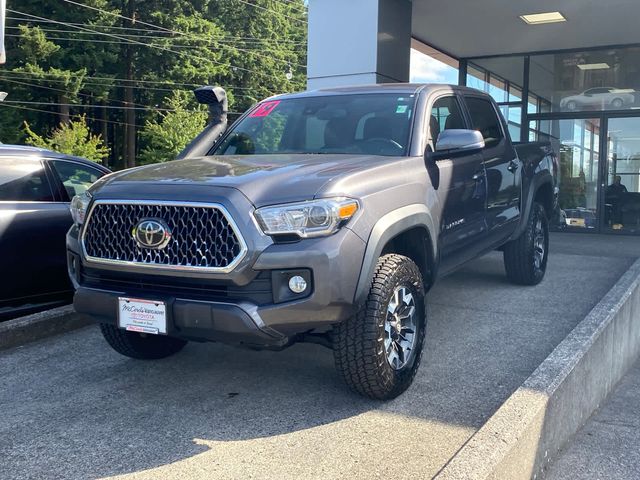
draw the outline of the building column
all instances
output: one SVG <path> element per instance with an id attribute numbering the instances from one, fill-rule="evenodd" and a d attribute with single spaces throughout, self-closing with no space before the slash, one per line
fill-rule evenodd
<path id="1" fill-rule="evenodd" d="M 311 89 L 358 84 L 367 84 L 409 81 L 410 65 L 411 25 L 412 5 L 410 0 L 309 0 L 308 11 L 308 52 L 307 87 Z"/>

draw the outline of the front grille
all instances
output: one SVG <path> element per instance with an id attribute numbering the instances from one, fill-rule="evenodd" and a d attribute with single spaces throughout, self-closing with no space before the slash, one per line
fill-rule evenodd
<path id="1" fill-rule="evenodd" d="M 239 233 L 221 206 L 205 204 L 172 204 L 164 202 L 144 203 L 140 202 L 96 201 L 87 219 L 82 241 L 88 260 L 97 262 L 129 264 L 191 270 L 230 271 L 245 253 L 246 247 Z M 160 249 L 147 248 L 136 242 L 133 232 L 142 219 L 156 219 L 165 223 L 171 234 L 171 238 L 166 246 Z"/>

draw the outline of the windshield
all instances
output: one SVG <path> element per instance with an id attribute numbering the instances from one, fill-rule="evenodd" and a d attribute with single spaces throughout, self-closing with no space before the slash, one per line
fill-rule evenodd
<path id="1" fill-rule="evenodd" d="M 396 156 L 406 154 L 415 101 L 414 95 L 382 94 L 361 94 L 294 98 L 261 102 L 245 117 L 233 126 L 222 142 L 210 153 L 217 155 L 293 154 L 362 154 Z"/>

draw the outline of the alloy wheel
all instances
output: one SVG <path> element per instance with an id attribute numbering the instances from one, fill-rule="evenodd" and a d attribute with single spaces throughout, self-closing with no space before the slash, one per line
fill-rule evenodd
<path id="1" fill-rule="evenodd" d="M 394 291 L 388 305 L 385 323 L 385 336 L 384 345 L 388 363 L 394 370 L 399 370 L 406 366 L 410 361 L 414 350 L 417 337 L 416 333 L 418 321 L 416 309 L 416 304 L 414 296 L 410 289 L 405 286 L 399 286 Z"/>

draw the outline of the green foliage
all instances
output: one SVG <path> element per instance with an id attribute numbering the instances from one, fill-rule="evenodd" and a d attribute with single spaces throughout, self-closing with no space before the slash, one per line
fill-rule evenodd
<path id="1" fill-rule="evenodd" d="M 147 120 L 140 136 L 146 145 L 139 156 L 140 161 L 144 164 L 173 160 L 183 148 L 205 128 L 207 117 L 207 111 L 202 109 L 193 111 L 189 109 L 189 100 L 186 92 L 175 92 L 166 99 L 168 108 L 173 110 L 158 114 L 158 118 Z"/>
<path id="2" fill-rule="evenodd" d="M 81 4 L 93 8 L 85 8 L 58 0 L 21 0 L 11 7 L 24 14 L 13 14 L 7 25 L 11 33 L 18 33 L 19 37 L 7 37 L 7 63 L 0 71 L 0 90 L 9 92 L 9 100 L 34 103 L 0 103 L 0 141 L 16 143 L 24 141 L 26 132 L 21 126 L 25 120 L 33 131 L 46 132 L 55 128 L 69 115 L 83 115 L 90 130 L 100 134 L 110 149 L 109 166 L 119 168 L 125 165 L 123 148 L 126 124 L 134 125 L 137 133 L 138 160 L 146 162 L 164 160 L 176 154 L 194 132 L 199 131 L 201 114 L 192 115 L 186 111 L 196 109 L 196 105 L 185 103 L 193 88 L 203 85 L 219 85 L 227 89 L 232 119 L 257 101 L 277 93 L 304 90 L 306 82 L 306 8 L 304 0 L 275 1 L 268 0 L 82 0 Z M 175 113 L 159 114 L 153 107 L 179 99 L 180 106 Z M 133 98 L 125 102 L 126 85 L 133 87 Z M 42 21 L 29 15 L 55 21 Z M 135 81 L 122 81 L 129 77 Z"/>
<path id="3" fill-rule="evenodd" d="M 105 146 L 100 136 L 92 134 L 87 126 L 85 117 L 82 116 L 67 123 L 60 124 L 48 137 L 43 137 L 33 132 L 26 121 L 24 125 L 27 136 L 26 142 L 31 145 L 63 153 L 86 158 L 93 161 L 100 163 L 109 155 L 109 148 Z"/>

